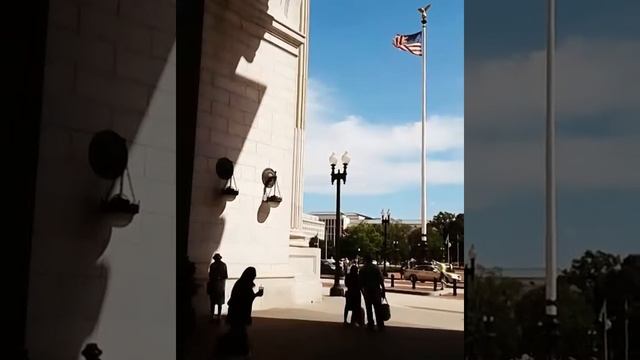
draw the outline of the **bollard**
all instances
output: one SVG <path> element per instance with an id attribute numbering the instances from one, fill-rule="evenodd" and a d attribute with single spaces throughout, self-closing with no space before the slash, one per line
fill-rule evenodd
<path id="1" fill-rule="evenodd" d="M 457 280 L 455 279 L 453 279 L 453 296 L 457 296 Z"/>
<path id="2" fill-rule="evenodd" d="M 393 289 L 394 285 L 394 278 L 395 278 L 394 274 L 391 274 L 391 286 Z"/>
<path id="3" fill-rule="evenodd" d="M 415 289 L 416 287 L 416 279 L 413 278 L 411 279 L 412 283 L 412 289 Z"/>
<path id="4" fill-rule="evenodd" d="M 88 343 L 85 347 L 81 354 L 86 360 L 100 360 L 100 355 L 102 354 L 102 350 L 98 348 L 97 344 L 95 343 Z"/>
<path id="5" fill-rule="evenodd" d="M 437 279 L 435 276 L 433 279 L 433 290 L 436 291 L 437 289 Z"/>

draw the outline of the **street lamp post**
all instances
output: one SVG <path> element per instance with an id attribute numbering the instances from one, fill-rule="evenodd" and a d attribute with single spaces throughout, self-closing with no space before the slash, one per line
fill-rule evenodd
<path id="1" fill-rule="evenodd" d="M 387 245 L 388 231 L 388 227 L 390 219 L 390 211 L 391 210 L 387 209 L 386 217 L 383 209 L 381 212 L 381 221 L 384 227 L 384 231 L 383 252 L 383 276 L 386 277 L 388 276 L 386 269 L 387 255 Z"/>
<path id="2" fill-rule="evenodd" d="M 340 188 L 341 182 L 346 184 L 347 166 L 350 160 L 350 157 L 346 151 L 342 156 L 343 171 L 341 172 L 339 168 L 336 172 L 336 167 L 338 160 L 334 152 L 332 153 L 329 159 L 331 167 L 331 183 L 337 182 L 336 203 L 336 215 L 335 238 L 334 250 L 336 262 L 340 259 L 339 254 L 339 243 L 341 232 L 340 194 Z M 330 296 L 344 296 L 344 289 L 340 283 L 340 279 L 342 274 L 342 270 L 340 265 L 336 263 L 336 268 L 334 278 L 334 284 L 330 291 Z"/>

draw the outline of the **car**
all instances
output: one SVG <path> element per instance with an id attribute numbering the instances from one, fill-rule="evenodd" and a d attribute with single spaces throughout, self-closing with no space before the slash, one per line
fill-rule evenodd
<path id="1" fill-rule="evenodd" d="M 419 282 L 431 281 L 435 278 L 440 279 L 440 272 L 433 265 L 427 264 L 423 265 L 417 265 L 411 268 L 404 269 L 404 278 L 413 282 L 421 281 Z"/>
<path id="2" fill-rule="evenodd" d="M 325 274 L 332 275 L 335 273 L 336 269 L 335 262 L 330 261 L 325 259 L 324 259 L 322 260 L 321 261 L 321 274 L 323 275 Z"/>

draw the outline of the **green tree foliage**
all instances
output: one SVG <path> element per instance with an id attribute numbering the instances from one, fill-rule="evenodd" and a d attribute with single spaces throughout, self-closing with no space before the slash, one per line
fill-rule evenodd
<path id="1" fill-rule="evenodd" d="M 441 235 L 435 227 L 431 223 L 427 223 L 427 246 L 425 247 L 421 240 L 421 229 L 418 228 L 411 231 L 408 236 L 409 250 L 409 257 L 417 260 L 418 262 L 434 260 L 441 261 L 442 257 L 443 240 Z"/>
<path id="2" fill-rule="evenodd" d="M 410 225 L 391 222 L 388 226 L 388 232 L 387 255 L 391 262 L 398 265 L 401 261 L 408 260 L 410 254 L 409 233 L 413 230 Z"/>
<path id="3" fill-rule="evenodd" d="M 340 246 L 341 257 L 354 258 L 359 255 L 362 256 L 368 254 L 375 258 L 379 257 L 380 250 L 382 246 L 383 237 L 379 227 L 371 224 L 362 223 L 355 226 L 347 228 L 343 237 L 342 238 Z M 360 253 L 358 255 L 358 248 L 360 249 Z"/>
<path id="4" fill-rule="evenodd" d="M 420 240 L 421 229 L 405 224 L 397 223 L 392 219 L 387 228 L 388 234 L 386 252 L 387 259 L 393 263 L 399 263 L 414 258 L 419 261 L 442 260 L 446 253 L 443 236 L 445 225 L 450 234 L 453 243 L 451 255 L 455 253 L 455 239 L 462 240 L 464 235 L 464 227 L 463 214 L 454 215 L 454 214 L 440 212 L 433 220 L 427 224 L 428 234 L 427 248 L 424 247 Z M 382 224 L 370 224 L 362 223 L 346 229 L 341 241 L 340 250 L 342 256 L 353 258 L 358 255 L 358 248 L 360 248 L 360 255 L 367 253 L 371 254 L 376 259 L 380 260 L 385 256 L 383 243 L 384 237 L 384 228 Z M 321 240 L 321 247 L 325 246 Z M 333 254 L 331 249 L 328 254 Z M 463 249 L 463 243 L 459 248 Z M 455 260 L 454 254 L 451 260 Z"/>
<path id="5" fill-rule="evenodd" d="M 598 310 L 606 292 L 605 284 L 610 273 L 621 266 L 621 262 L 620 257 L 609 254 L 599 251 L 594 252 L 590 251 L 586 251 L 583 256 L 572 261 L 571 267 L 562 273 L 568 282 L 581 290 L 586 298 L 587 302 L 594 306 L 594 310 Z"/>
<path id="6" fill-rule="evenodd" d="M 473 341 L 477 352 L 485 358 L 505 359 L 514 356 L 517 352 L 519 341 L 519 336 L 514 311 L 514 305 L 520 296 L 522 289 L 522 284 L 517 280 L 492 276 L 476 277 L 470 290 L 472 295 L 468 305 L 469 316 L 465 316 L 465 328 L 473 339 L 468 337 L 467 341 Z M 494 320 L 493 327 L 496 337 L 489 337 L 490 329 L 487 321 L 492 316 Z"/>
<path id="7" fill-rule="evenodd" d="M 596 316 L 581 290 L 567 282 L 565 278 L 559 277 L 558 282 L 558 301 L 560 330 L 560 351 L 564 358 L 571 356 L 579 358 L 585 358 L 590 354 L 591 346 L 588 330 L 592 329 Z M 516 309 L 517 318 L 522 330 L 521 353 L 526 352 L 535 355 L 542 356 L 545 348 L 543 323 L 545 315 L 545 287 L 537 287 L 524 294 L 517 304 Z"/>
<path id="8" fill-rule="evenodd" d="M 625 318 L 629 320 L 629 334 L 640 332 L 640 255 L 629 255 L 622 261 L 616 256 L 598 251 L 587 251 L 584 255 L 572 262 L 571 266 L 558 277 L 558 301 L 560 340 L 560 350 L 562 358 L 588 358 L 594 345 L 602 350 L 603 324 L 597 320 L 605 297 L 607 302 L 607 314 L 612 326 L 608 332 L 609 347 L 612 358 L 623 358 Z M 546 346 L 545 329 L 541 326 L 545 317 L 545 288 L 541 286 L 525 291 L 520 280 L 493 276 L 475 277 L 472 285 L 470 284 L 465 327 L 470 336 L 466 341 L 474 344 L 477 352 L 489 358 L 506 358 L 527 353 L 537 358 L 544 358 Z M 490 338 L 481 315 L 494 316 L 496 337 Z M 640 358 L 640 343 L 631 341 L 629 358 Z M 597 330 L 596 336 L 590 338 L 588 330 Z M 629 304 L 625 312 L 625 302 Z"/>

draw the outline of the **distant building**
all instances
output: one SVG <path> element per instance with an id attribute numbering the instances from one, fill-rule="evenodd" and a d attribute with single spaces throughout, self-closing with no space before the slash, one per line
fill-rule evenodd
<path id="1" fill-rule="evenodd" d="M 311 215 L 315 216 L 324 223 L 325 240 L 329 243 L 335 243 L 336 219 L 336 212 L 322 211 L 324 212 L 312 212 Z M 360 214 L 354 213 L 341 213 L 341 219 L 339 225 L 343 231 L 350 225 L 352 221 L 359 221 L 366 218 L 370 220 L 370 218 Z"/>
<path id="2" fill-rule="evenodd" d="M 308 243 L 312 238 L 317 237 L 318 241 L 325 240 L 325 222 L 320 220 L 321 219 L 317 216 L 309 214 L 302 214 L 302 229 L 305 237 L 305 241 Z"/>
<path id="3" fill-rule="evenodd" d="M 342 215 L 342 223 L 341 225 L 343 230 L 361 224 L 381 224 L 381 218 L 375 218 L 356 212 L 343 212 Z M 334 212 L 324 211 L 322 212 L 312 212 L 311 214 L 316 217 L 325 224 L 325 239 L 331 244 L 335 239 L 335 223 L 336 213 Z M 413 228 L 421 228 L 421 220 L 407 219 L 409 220 L 391 218 L 391 223 L 398 224 L 404 224 L 409 225 Z"/>
<path id="4" fill-rule="evenodd" d="M 409 225 L 413 228 L 421 228 L 421 220 L 417 220 L 411 219 L 407 220 L 401 219 L 396 219 L 392 217 L 390 221 L 391 223 L 396 224 L 402 224 Z M 354 223 L 352 223 L 348 226 L 353 226 L 361 223 L 374 224 L 381 224 L 381 219 L 379 218 L 372 218 L 364 220 Z"/>

